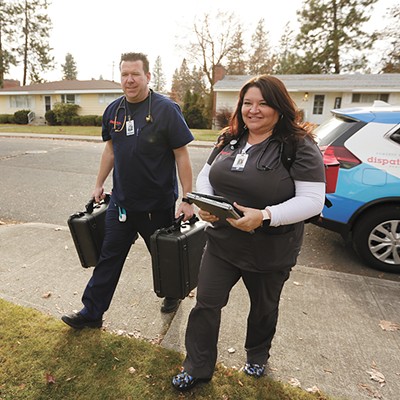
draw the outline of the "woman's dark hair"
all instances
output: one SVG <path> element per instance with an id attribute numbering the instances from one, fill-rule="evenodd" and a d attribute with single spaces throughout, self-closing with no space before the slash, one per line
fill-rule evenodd
<path id="1" fill-rule="evenodd" d="M 280 138 L 285 141 L 288 136 L 293 136 L 297 138 L 312 135 L 311 131 L 306 129 L 305 124 L 301 124 L 298 117 L 295 104 L 282 81 L 275 77 L 270 75 L 261 75 L 251 79 L 241 88 L 236 108 L 231 117 L 229 126 L 222 130 L 223 141 L 226 143 L 232 138 L 240 136 L 246 128 L 241 111 L 245 96 L 247 92 L 251 87 L 255 87 L 259 88 L 267 105 L 275 110 L 279 113 L 280 117 L 273 130 L 272 135 Z"/>

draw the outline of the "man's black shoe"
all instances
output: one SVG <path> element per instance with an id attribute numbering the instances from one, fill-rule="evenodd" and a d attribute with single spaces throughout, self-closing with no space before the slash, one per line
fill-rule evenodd
<path id="1" fill-rule="evenodd" d="M 102 327 L 103 322 L 101 318 L 96 320 L 90 320 L 86 319 L 83 315 L 78 312 L 79 313 L 74 313 L 67 315 L 63 315 L 61 318 L 62 321 L 71 327 L 75 329 L 82 329 L 86 327 L 89 328 L 98 328 Z"/>
<path id="2" fill-rule="evenodd" d="M 164 313 L 171 313 L 177 310 L 181 301 L 181 299 L 178 299 L 169 297 L 165 297 L 163 303 L 161 307 L 161 312 Z"/>

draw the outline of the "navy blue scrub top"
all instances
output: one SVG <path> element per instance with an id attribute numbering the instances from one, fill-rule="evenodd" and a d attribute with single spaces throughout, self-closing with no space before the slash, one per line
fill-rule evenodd
<path id="1" fill-rule="evenodd" d="M 106 109 L 103 115 L 102 126 L 102 136 L 104 141 L 112 140 L 114 155 L 113 184 L 113 199 L 119 206 L 132 211 L 150 211 L 167 209 L 173 207 L 178 196 L 178 185 L 175 160 L 173 150 L 186 145 L 194 139 L 185 121 L 179 106 L 166 97 L 152 91 L 151 98 L 151 110 L 152 122 L 147 122 L 146 118 L 149 114 L 149 97 L 139 103 L 128 103 L 123 96 L 112 102 Z M 123 125 L 125 117 L 134 121 L 134 130 L 131 134 L 127 134 L 126 121 L 123 129 L 119 131 Z"/>

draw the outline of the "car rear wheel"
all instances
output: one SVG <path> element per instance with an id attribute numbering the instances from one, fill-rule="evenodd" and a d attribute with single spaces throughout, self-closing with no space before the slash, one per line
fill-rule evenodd
<path id="1" fill-rule="evenodd" d="M 358 255 L 371 267 L 388 272 L 400 273 L 400 206 L 387 205 L 388 207 L 376 209 L 365 214 L 362 218 L 356 225 L 353 232 L 353 246 Z"/>

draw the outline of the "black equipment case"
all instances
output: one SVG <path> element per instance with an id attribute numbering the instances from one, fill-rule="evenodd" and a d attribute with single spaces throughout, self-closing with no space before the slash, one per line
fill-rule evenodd
<path id="1" fill-rule="evenodd" d="M 206 241 L 206 236 L 204 230 L 206 223 L 198 220 L 194 215 L 191 220 L 181 224 L 182 217 L 179 217 L 171 227 L 159 229 L 151 236 L 150 241 L 154 289 L 155 293 L 160 297 L 168 297 L 184 299 L 197 285 L 198 281 L 198 274 L 201 260 Z"/>
<path id="2" fill-rule="evenodd" d="M 96 205 L 93 199 L 86 204 L 85 211 L 74 213 L 68 219 L 68 224 L 82 267 L 86 268 L 95 266 L 99 258 L 101 248 L 104 236 L 105 220 L 106 213 L 110 199 L 110 194 L 106 194 L 106 198 Z"/>

